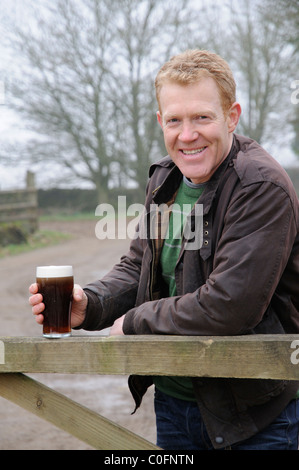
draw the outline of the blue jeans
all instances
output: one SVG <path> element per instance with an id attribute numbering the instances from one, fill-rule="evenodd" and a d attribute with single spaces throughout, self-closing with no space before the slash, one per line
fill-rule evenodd
<path id="1" fill-rule="evenodd" d="M 214 450 L 205 426 L 201 417 L 199 409 L 196 403 L 182 400 L 171 397 L 156 389 L 155 392 L 155 407 L 157 431 L 157 445 L 164 450 Z M 299 404 L 298 400 L 292 400 L 282 413 L 268 426 L 260 432 L 248 439 L 232 445 L 228 449 L 237 450 L 298 450 L 299 412 Z"/>

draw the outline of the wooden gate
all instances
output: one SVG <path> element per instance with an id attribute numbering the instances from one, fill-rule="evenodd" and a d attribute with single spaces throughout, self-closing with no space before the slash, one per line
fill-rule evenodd
<path id="1" fill-rule="evenodd" d="M 120 336 L 116 337 L 88 336 L 79 336 L 55 340 L 50 340 L 40 337 L 0 337 L 0 395 L 80 439 L 96 449 L 109 450 L 159 450 L 155 445 L 25 375 L 25 373 L 49 373 L 123 375 L 135 374 L 144 375 L 159 375 L 227 377 L 273 379 L 299 380 L 299 335 L 263 335 L 218 337 L 150 336 Z"/>

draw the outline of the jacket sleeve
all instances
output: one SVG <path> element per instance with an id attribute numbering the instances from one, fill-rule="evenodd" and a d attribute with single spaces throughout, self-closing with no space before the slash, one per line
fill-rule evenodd
<path id="1" fill-rule="evenodd" d="M 162 334 L 185 335 L 236 335 L 246 333 L 260 322 L 268 307 L 286 266 L 298 229 L 293 207 L 288 195 L 279 185 L 264 181 L 241 188 L 232 199 L 224 219 L 223 231 L 215 251 L 212 271 L 205 284 L 193 292 L 180 296 L 167 298 L 146 303 L 129 311 L 125 316 L 124 329 L 125 334 Z"/>
<path id="2" fill-rule="evenodd" d="M 77 328 L 88 330 L 100 330 L 111 326 L 117 318 L 121 316 L 133 307 L 135 303 L 139 282 L 141 264 L 143 249 L 141 240 L 137 238 L 131 242 L 129 252 L 121 258 L 119 263 L 114 266 L 111 271 L 100 280 L 94 282 L 87 285 L 84 290 L 88 298 L 88 305 L 84 322 Z"/>

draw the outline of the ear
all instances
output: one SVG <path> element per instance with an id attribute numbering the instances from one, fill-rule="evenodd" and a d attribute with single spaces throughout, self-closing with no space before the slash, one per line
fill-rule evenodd
<path id="1" fill-rule="evenodd" d="M 157 118 L 158 122 L 160 125 L 163 131 L 163 121 L 162 116 L 160 112 L 161 111 L 157 111 Z"/>
<path id="2" fill-rule="evenodd" d="M 231 134 L 232 131 L 233 133 L 236 128 L 240 118 L 241 112 L 242 112 L 240 104 L 237 102 L 235 102 L 231 107 L 228 113 L 227 117 L 228 129 Z"/>

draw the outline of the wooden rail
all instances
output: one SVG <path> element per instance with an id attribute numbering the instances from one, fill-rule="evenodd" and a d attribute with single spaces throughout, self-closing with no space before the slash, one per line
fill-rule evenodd
<path id="1" fill-rule="evenodd" d="M 160 375 L 226 377 L 299 380 L 299 335 L 254 335 L 250 336 L 210 337 L 150 336 L 125 336 L 113 337 L 91 336 L 76 336 L 64 339 L 50 340 L 39 337 L 0 337 L 0 395 L 32 412 L 82 440 L 97 449 L 114 450 L 158 449 L 155 445 L 28 377 L 23 373 L 62 373 L 118 375 L 138 374 L 143 375 Z"/>

